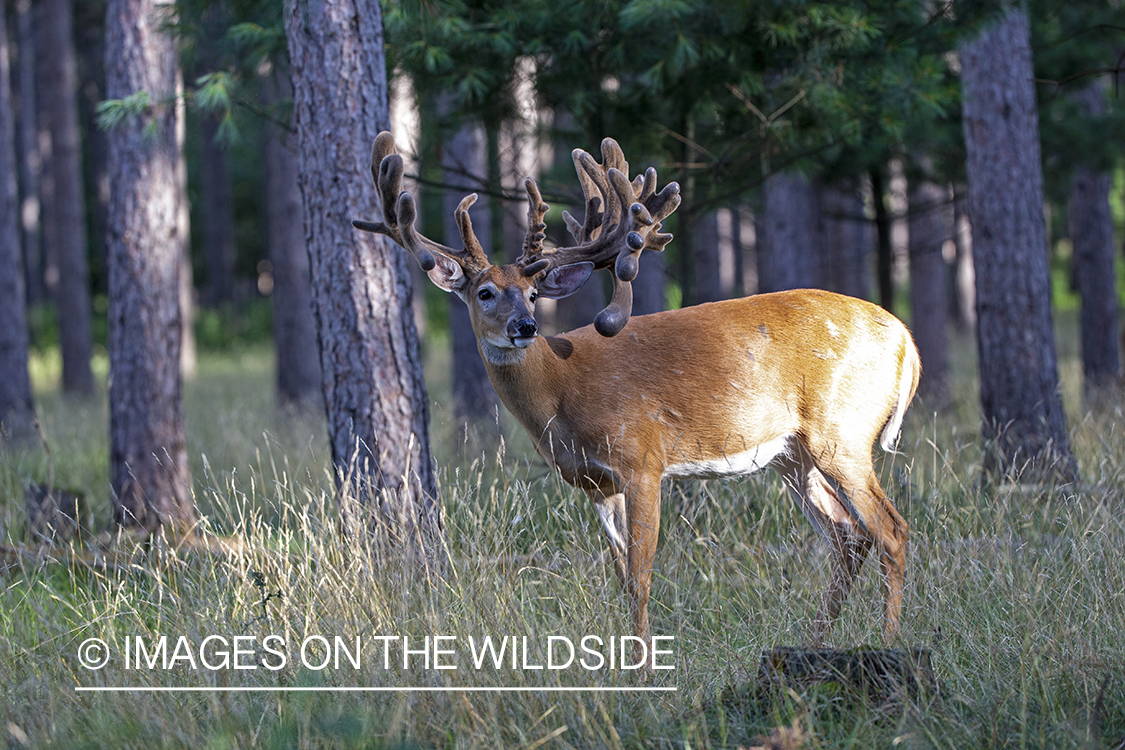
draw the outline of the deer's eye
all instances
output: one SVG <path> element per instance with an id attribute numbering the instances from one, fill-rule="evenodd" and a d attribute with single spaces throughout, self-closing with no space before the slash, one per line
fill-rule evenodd
<path id="1" fill-rule="evenodd" d="M 493 292 L 487 288 L 483 288 L 478 291 L 477 296 L 479 300 L 483 301 L 487 301 L 493 298 Z"/>
<path id="2" fill-rule="evenodd" d="M 537 300 L 539 296 L 537 292 L 538 291 L 532 290 L 529 296 L 530 302 L 534 303 Z"/>

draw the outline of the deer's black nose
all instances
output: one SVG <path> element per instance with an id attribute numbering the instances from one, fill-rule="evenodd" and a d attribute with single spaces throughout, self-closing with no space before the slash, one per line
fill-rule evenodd
<path id="1" fill-rule="evenodd" d="M 536 336 L 538 332 L 538 327 L 534 318 L 527 317 L 515 321 L 510 327 L 510 335 L 514 338 L 532 338 Z"/>

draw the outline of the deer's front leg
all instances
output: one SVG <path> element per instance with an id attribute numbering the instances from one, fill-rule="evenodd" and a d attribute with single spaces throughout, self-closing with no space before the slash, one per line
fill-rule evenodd
<path id="1" fill-rule="evenodd" d="M 625 564 L 625 588 L 629 600 L 633 623 L 633 634 L 645 641 L 649 640 L 648 604 L 650 595 L 652 573 L 659 533 L 660 513 L 660 479 L 636 479 L 626 488 L 627 552 Z"/>

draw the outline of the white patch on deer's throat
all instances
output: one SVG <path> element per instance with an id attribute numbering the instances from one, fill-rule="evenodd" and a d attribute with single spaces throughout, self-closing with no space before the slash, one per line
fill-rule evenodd
<path id="1" fill-rule="evenodd" d="M 752 473 L 763 468 L 780 455 L 788 455 L 790 435 L 785 435 L 740 453 L 727 454 L 713 458 L 682 462 L 665 467 L 663 477 L 686 478 L 692 477 L 707 478 L 715 478 Z"/>

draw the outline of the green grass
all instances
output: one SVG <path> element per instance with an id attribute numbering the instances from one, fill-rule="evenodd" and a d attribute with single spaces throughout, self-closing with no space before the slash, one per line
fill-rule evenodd
<path id="1" fill-rule="evenodd" d="M 1084 483 L 1076 487 L 993 486 L 981 483 L 971 345 L 957 341 L 954 407 L 937 416 L 916 403 L 896 455 L 879 460 L 881 479 L 912 528 L 902 644 L 931 648 L 941 695 L 871 706 L 825 687 L 765 699 L 752 689 L 762 649 L 801 643 L 827 577 L 827 555 L 772 474 L 739 481 L 666 485 L 651 614 L 656 634 L 674 636 L 675 671 L 658 673 L 647 685 L 678 687 L 675 693 L 76 693 L 74 685 L 244 686 L 636 686 L 632 673 L 474 669 L 464 659 L 457 671 L 383 669 L 379 635 L 455 635 L 463 653 L 469 636 L 570 637 L 628 634 L 627 612 L 590 505 L 532 456 L 526 437 L 507 427 L 505 447 L 468 459 L 437 405 L 434 432 L 450 561 L 442 576 L 428 579 L 412 564 L 347 544 L 339 537 L 321 417 L 279 414 L 273 405 L 271 355 L 259 348 L 202 357 L 198 376 L 184 391 L 196 503 L 212 528 L 246 539 L 250 551 L 240 559 L 154 550 L 128 567 L 100 572 L 79 566 L 27 564 L 0 576 L 0 709 L 11 746 L 114 747 L 608 747 L 735 748 L 794 720 L 809 734 L 808 747 L 1112 748 L 1125 737 L 1125 447 L 1121 411 L 1084 413 L 1074 352 L 1062 343 L 1063 388 Z M 313 634 L 364 639 L 362 669 L 204 670 L 126 670 L 119 655 L 125 639 L 162 635 L 198 643 L 207 635 L 282 636 L 292 645 Z M 72 403 L 56 393 L 58 362 L 46 354 L 33 362 L 38 404 L 59 484 L 87 489 L 98 526 L 110 520 L 104 391 L 91 404 Z M 0 539 L 23 542 L 23 481 L 46 480 L 47 462 L 41 450 L 0 453 Z M 877 566 L 868 564 L 831 638 L 838 647 L 879 643 L 881 590 Z M 100 672 L 87 671 L 77 661 L 78 644 L 94 636 L 111 643 L 116 658 Z M 432 392 L 441 403 L 449 385 L 433 381 Z M 449 372 L 439 361 L 428 372 Z"/>

